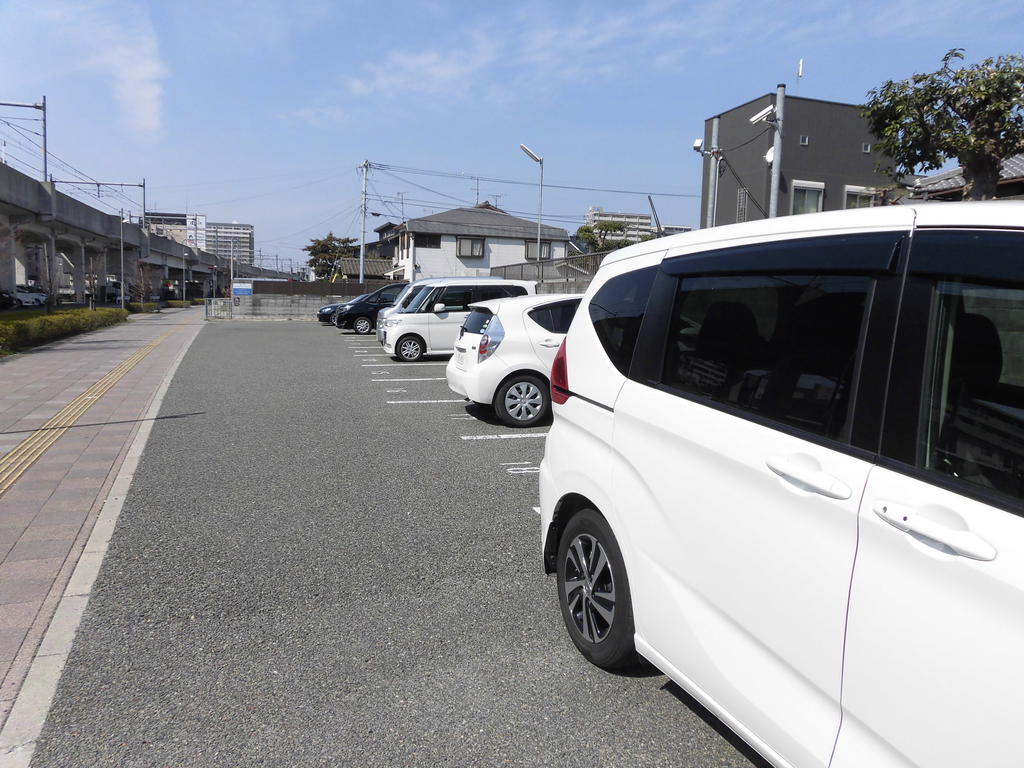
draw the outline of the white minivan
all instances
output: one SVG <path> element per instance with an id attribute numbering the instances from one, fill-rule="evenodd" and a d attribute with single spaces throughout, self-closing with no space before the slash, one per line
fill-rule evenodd
<path id="1" fill-rule="evenodd" d="M 460 329 L 469 312 L 469 304 L 481 301 L 535 293 L 535 281 L 506 280 L 467 277 L 440 279 L 426 283 L 407 307 L 388 316 L 382 323 L 381 343 L 387 353 L 402 361 L 413 362 L 428 354 L 451 354 Z"/>
<path id="2" fill-rule="evenodd" d="M 992 768 L 1024 764 L 1016 732 L 1024 720 L 1024 335 L 1024 201 L 895 206 L 795 216 L 705 230 L 634 245 L 607 257 L 580 305 L 551 371 L 553 419 L 539 476 L 543 565 L 556 576 L 558 598 L 569 636 L 588 660 L 607 668 L 629 663 L 637 652 L 682 686 L 774 765 L 798 768 Z"/>

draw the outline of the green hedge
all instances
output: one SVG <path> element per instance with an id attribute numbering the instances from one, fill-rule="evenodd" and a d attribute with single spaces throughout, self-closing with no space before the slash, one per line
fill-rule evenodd
<path id="1" fill-rule="evenodd" d="M 205 304 L 205 298 L 194 298 L 190 300 L 191 305 L 196 306 L 201 306 Z"/>
<path id="2" fill-rule="evenodd" d="M 126 305 L 128 313 L 143 313 L 156 311 L 159 307 L 158 302 L 130 302 Z"/>
<path id="3" fill-rule="evenodd" d="M 49 342 L 53 340 L 102 327 L 113 325 L 126 319 L 128 313 L 121 309 L 105 308 L 92 310 L 86 309 L 60 310 L 48 315 L 41 315 L 25 318 L 7 315 L 0 324 L 0 354 L 4 354 Z"/>
<path id="4" fill-rule="evenodd" d="M 192 306 L 193 302 L 190 300 L 182 301 L 184 300 L 170 300 L 166 302 L 168 307 L 173 308 L 186 308 Z"/>

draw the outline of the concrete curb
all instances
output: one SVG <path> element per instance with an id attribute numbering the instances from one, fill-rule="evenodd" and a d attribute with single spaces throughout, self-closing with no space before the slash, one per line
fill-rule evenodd
<path id="1" fill-rule="evenodd" d="M 198 334 L 185 343 L 168 369 L 149 406 L 112 485 L 81 556 L 73 572 L 9 715 L 0 734 L 0 768 L 28 768 L 58 686 L 60 677 L 71 650 L 74 637 L 82 618 L 134 475 L 168 388 L 182 360 Z"/>

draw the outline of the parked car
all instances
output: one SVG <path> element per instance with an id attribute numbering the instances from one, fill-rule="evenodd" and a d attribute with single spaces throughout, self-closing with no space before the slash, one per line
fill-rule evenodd
<path id="1" fill-rule="evenodd" d="M 337 302 L 325 305 L 324 305 L 319 308 L 317 312 L 317 320 L 322 323 L 328 323 L 333 324 L 333 319 L 335 314 L 338 309 L 345 302 Z M 358 299 L 362 298 L 361 296 L 356 298 Z"/>
<path id="2" fill-rule="evenodd" d="M 13 295 L 9 292 L 0 290 L 0 310 L 6 310 L 18 305 Z"/>
<path id="3" fill-rule="evenodd" d="M 14 297 L 21 306 L 41 306 L 46 304 L 49 295 L 37 288 L 25 285 L 17 285 L 15 290 Z"/>
<path id="4" fill-rule="evenodd" d="M 374 331 L 378 313 L 381 309 L 392 306 L 407 284 L 403 282 L 388 285 L 338 306 L 333 318 L 334 324 L 340 329 L 353 329 L 357 334 L 365 335 Z"/>
<path id="5" fill-rule="evenodd" d="M 529 281 L 464 278 L 451 278 L 430 281 L 428 290 L 421 290 L 415 300 L 406 308 L 389 316 L 386 320 L 381 343 L 387 353 L 402 361 L 410 362 L 418 360 L 426 354 L 451 354 L 462 323 L 468 315 L 470 304 L 495 298 L 531 294 L 535 292 L 535 282 Z"/>
<path id="6" fill-rule="evenodd" d="M 424 287 L 441 279 L 456 279 L 451 278 L 432 277 L 434 278 L 423 278 L 407 283 L 405 289 L 397 298 L 393 305 L 379 310 L 376 323 L 377 335 L 377 341 L 383 343 L 384 323 L 387 317 L 408 307 L 416 298 Z M 487 276 L 473 277 L 473 281 L 488 280 L 500 280 L 505 278 Z M 468 279 L 464 277 L 459 279 Z"/>
<path id="7" fill-rule="evenodd" d="M 493 407 L 498 418 L 508 426 L 519 427 L 533 426 L 547 417 L 550 410 L 550 383 L 548 378 L 555 355 L 567 331 L 581 299 L 581 295 L 549 294 L 492 300 L 471 304 L 469 313 L 461 329 L 446 370 L 447 384 L 452 391 L 477 403 Z"/>
<path id="8" fill-rule="evenodd" d="M 569 636 L 584 656 L 603 668 L 629 663 L 637 651 L 690 693 L 771 762 L 780 766 L 963 768 L 1021 764 L 1017 732 L 1024 712 L 1024 470 L 1024 202 L 995 202 L 889 207 L 785 217 L 700 231 L 632 246 L 607 257 L 580 306 L 552 368 L 553 420 L 539 474 L 544 567 L 556 575 L 559 602 Z"/>

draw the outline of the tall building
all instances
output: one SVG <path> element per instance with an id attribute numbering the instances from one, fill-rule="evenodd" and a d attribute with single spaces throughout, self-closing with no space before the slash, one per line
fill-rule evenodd
<path id="1" fill-rule="evenodd" d="M 207 224 L 207 251 L 224 258 L 229 258 L 233 256 L 237 263 L 253 264 L 255 252 L 254 245 L 254 225 L 234 223 L 220 223 L 214 222 Z"/>
<path id="2" fill-rule="evenodd" d="M 616 212 L 609 212 L 598 206 L 591 206 L 586 212 L 586 224 L 592 227 L 601 222 L 607 222 L 622 223 L 625 228 L 621 234 L 617 233 L 611 236 L 614 239 L 624 239 L 634 243 L 657 236 L 656 230 L 652 223 L 651 214 Z M 683 225 L 662 225 L 662 231 L 666 235 L 691 231 L 691 227 Z"/>
<path id="3" fill-rule="evenodd" d="M 196 214 L 151 212 L 147 214 L 147 227 L 151 233 L 163 236 L 185 245 L 207 251 L 206 235 L 207 231 L 207 219 L 206 215 Z"/>
<path id="4" fill-rule="evenodd" d="M 879 190 L 891 184 L 889 177 L 875 170 L 874 138 L 858 105 L 791 96 L 786 94 L 783 107 L 782 153 L 777 201 L 777 215 L 785 215 L 871 206 L 878 203 L 881 196 Z M 766 218 L 769 207 L 775 130 L 774 111 L 777 93 L 768 93 L 720 114 L 718 142 L 720 153 L 717 193 L 714 205 L 714 224 L 720 225 Z M 711 169 L 716 162 L 707 155 L 712 149 L 712 129 L 714 118 L 705 120 L 702 201 L 701 217 L 705 227 L 711 225 L 708 206 Z"/>
<path id="5" fill-rule="evenodd" d="M 249 224 L 208 222 L 206 215 L 198 214 L 152 212 L 147 214 L 147 225 L 151 233 L 164 236 L 186 245 L 197 248 L 227 259 L 233 255 L 237 263 L 254 264 L 254 226 Z"/>

